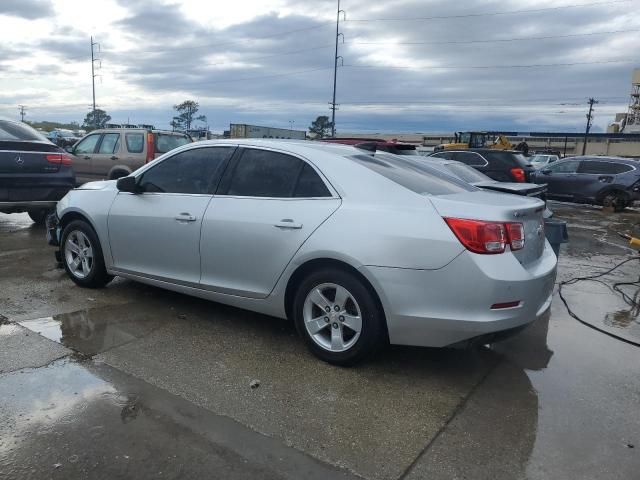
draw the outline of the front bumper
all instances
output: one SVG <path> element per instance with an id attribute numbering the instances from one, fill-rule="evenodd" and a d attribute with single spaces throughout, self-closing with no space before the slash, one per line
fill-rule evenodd
<path id="1" fill-rule="evenodd" d="M 390 342 L 394 344 L 437 347 L 443 347 L 479 337 L 523 327 L 542 316 L 550 307 L 556 275 L 557 259 L 550 245 L 545 241 L 545 249 L 542 256 L 533 264 L 523 267 L 511 253 L 496 255 L 478 255 L 465 251 L 448 265 L 438 270 L 416 270 L 381 267 L 363 267 L 363 272 L 372 282 L 380 294 L 386 314 Z M 491 310 L 491 305 L 520 300 L 518 307 Z"/>

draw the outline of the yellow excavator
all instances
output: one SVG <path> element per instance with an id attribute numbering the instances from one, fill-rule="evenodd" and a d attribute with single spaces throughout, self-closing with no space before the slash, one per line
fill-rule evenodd
<path id="1" fill-rule="evenodd" d="M 489 134 L 486 132 L 454 132 L 454 143 L 449 143 L 441 144 L 434 147 L 434 151 L 450 150 L 455 149 L 455 150 L 473 148 L 487 148 L 499 150 L 512 150 L 515 148 L 504 135 L 500 134 L 495 136 L 495 138 L 492 142 L 488 144 L 488 138 Z"/>

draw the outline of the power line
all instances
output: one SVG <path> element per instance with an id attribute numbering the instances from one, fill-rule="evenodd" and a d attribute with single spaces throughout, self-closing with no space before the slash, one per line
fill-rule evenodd
<path id="1" fill-rule="evenodd" d="M 589 110 L 586 116 L 587 120 L 582 151 L 582 155 L 584 156 L 586 152 L 586 148 L 588 136 L 592 125 L 593 113 L 593 106 L 599 102 L 593 98 L 590 98 L 588 103 L 589 105 Z"/>
<path id="2" fill-rule="evenodd" d="M 24 105 L 18 105 L 21 118 L 21 121 L 24 122 L 24 118 L 26 115 L 26 106 Z"/>
<path id="3" fill-rule="evenodd" d="M 367 68 L 390 69 L 422 70 L 439 69 L 498 69 L 521 68 L 557 67 L 586 65 L 624 63 L 634 63 L 634 59 L 623 59 L 621 60 L 595 61 L 591 62 L 556 63 L 540 64 L 527 64 L 505 65 L 478 65 L 474 66 L 458 65 L 446 65 L 419 67 L 413 66 L 365 65 L 361 65 L 349 64 L 343 66 L 346 68 Z"/>
<path id="4" fill-rule="evenodd" d="M 636 0 L 615 0 L 608 1 L 580 4 L 567 5 L 561 6 L 519 10 L 490 12 L 466 14 L 448 15 L 441 15 L 422 17 L 393 17 L 366 19 L 349 19 L 348 23 L 396 21 L 420 21 L 446 19 L 473 18 L 478 17 L 512 15 L 517 14 L 538 13 L 542 12 L 585 7 L 591 7 L 632 2 Z"/>
<path id="5" fill-rule="evenodd" d="M 470 40 L 452 41 L 440 41 L 418 42 L 360 42 L 358 41 L 345 43 L 348 45 L 354 44 L 359 45 L 437 45 L 460 44 L 471 44 L 496 43 L 520 41 L 541 40 L 554 39 L 571 38 L 591 36 L 602 35 L 606 35 L 636 32 L 640 32 L 640 29 L 629 29 L 627 30 L 623 30 L 600 32 L 594 32 L 574 34 L 555 35 L 532 37 L 518 37 L 503 39 Z"/>

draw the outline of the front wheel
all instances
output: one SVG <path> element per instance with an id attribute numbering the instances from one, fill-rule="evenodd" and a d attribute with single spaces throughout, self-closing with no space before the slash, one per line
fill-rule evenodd
<path id="1" fill-rule="evenodd" d="M 314 272 L 305 278 L 299 287 L 294 298 L 293 313 L 296 329 L 303 338 L 309 349 L 319 358 L 329 363 L 345 366 L 355 364 L 373 353 L 382 346 L 386 337 L 384 314 L 376 298 L 358 277 L 344 271 L 332 268 Z"/>
<path id="2" fill-rule="evenodd" d="M 604 207 L 613 208 L 614 212 L 622 212 L 626 208 L 627 204 L 626 197 L 622 194 L 613 192 L 608 194 L 604 197 L 602 202 Z"/>
<path id="3" fill-rule="evenodd" d="M 61 238 L 61 250 L 64 267 L 70 278 L 77 284 L 83 287 L 94 288 L 103 287 L 114 278 L 106 272 L 102 250 L 96 233 L 89 224 L 81 220 L 77 220 L 68 224 L 63 230 Z"/>

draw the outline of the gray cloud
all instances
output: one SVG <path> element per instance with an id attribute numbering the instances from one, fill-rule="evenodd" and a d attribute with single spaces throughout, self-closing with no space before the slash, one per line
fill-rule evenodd
<path id="1" fill-rule="evenodd" d="M 47 0 L 3 0 L 0 3 L 0 15 L 5 15 L 25 18 L 26 19 L 35 19 L 48 17 L 53 14 L 53 9 L 51 3 Z"/>

